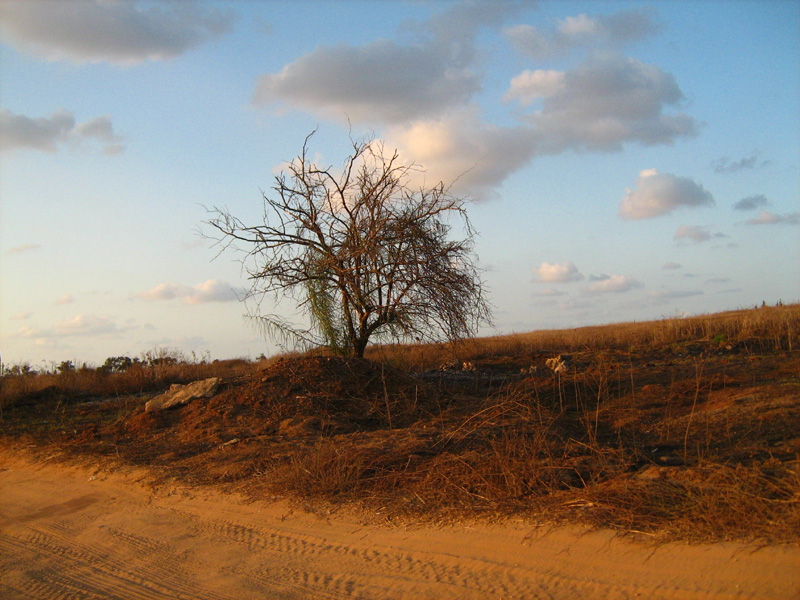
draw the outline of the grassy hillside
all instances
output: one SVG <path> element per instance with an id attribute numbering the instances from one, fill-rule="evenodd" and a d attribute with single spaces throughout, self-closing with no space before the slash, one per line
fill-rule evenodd
<path id="1" fill-rule="evenodd" d="M 715 540 L 732 538 L 798 542 L 800 535 L 800 305 L 790 305 L 694 317 L 482 338 L 451 345 L 380 346 L 369 349 L 369 360 L 346 360 L 317 354 L 285 356 L 259 361 L 194 362 L 173 360 L 134 364 L 121 372 L 84 368 L 56 374 L 9 374 L 2 377 L 0 435 L 7 446 L 115 463 L 147 465 L 160 477 L 174 477 L 197 484 L 221 485 L 254 495 L 288 495 L 310 505 L 359 507 L 381 518 L 442 519 L 522 515 L 536 522 L 582 522 L 661 539 Z M 143 403 L 170 385 L 215 376 L 224 381 L 216 396 L 163 412 L 145 412 Z M 546 361 L 567 354 L 567 371 L 553 373 Z"/>

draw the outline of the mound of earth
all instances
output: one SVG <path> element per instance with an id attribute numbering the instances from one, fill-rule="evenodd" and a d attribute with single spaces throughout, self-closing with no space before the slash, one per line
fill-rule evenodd
<path id="1" fill-rule="evenodd" d="M 198 399 L 183 407 L 155 412 L 138 409 L 115 427 L 123 438 L 141 438 L 169 430 L 173 442 L 218 444 L 231 440 L 278 433 L 299 434 L 315 432 L 336 433 L 403 425 L 430 405 L 432 393 L 427 386 L 389 367 L 364 359 L 347 359 L 335 357 L 311 356 L 296 358 L 282 358 L 269 366 L 241 380 L 222 384 L 219 393 L 209 399 Z"/>

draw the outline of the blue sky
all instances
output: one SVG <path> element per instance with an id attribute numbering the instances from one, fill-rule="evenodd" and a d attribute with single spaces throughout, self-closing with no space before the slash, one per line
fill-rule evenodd
<path id="1" fill-rule="evenodd" d="M 0 0 L 0 349 L 4 363 L 69 361 L 101 363 L 107 356 L 136 355 L 162 346 L 219 359 L 276 352 L 247 322 L 237 296 L 247 285 L 236 255 L 218 253 L 198 232 L 207 216 L 204 206 L 225 206 L 246 221 L 260 216 L 261 190 L 267 190 L 281 164 L 297 155 L 308 132 L 317 129 L 311 148 L 321 163 L 340 165 L 347 151 L 349 126 L 356 136 L 373 135 L 423 167 L 427 181 L 455 182 L 453 191 L 470 198 L 469 215 L 480 235 L 476 246 L 495 311 L 486 335 L 703 313 L 800 299 L 800 7 L 798 2 L 312 2 L 176 2 Z"/>

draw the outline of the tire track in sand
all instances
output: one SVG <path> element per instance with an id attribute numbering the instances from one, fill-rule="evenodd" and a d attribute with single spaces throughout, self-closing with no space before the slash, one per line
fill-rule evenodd
<path id="1" fill-rule="evenodd" d="M 800 597 L 800 549 L 794 546 L 759 548 L 730 544 L 699 546 L 667 545 L 652 549 L 614 539 L 612 534 L 559 529 L 526 542 L 526 530 L 519 526 L 456 526 L 442 529 L 374 528 L 337 516 L 325 521 L 304 513 L 292 514 L 285 504 L 247 503 L 211 490 L 152 489 L 125 475 L 95 477 L 73 467 L 35 463 L 0 451 L 0 534 L 0 598 L 52 600 L 94 599 L 293 600 L 302 598 L 383 600 L 409 598 L 423 600 L 577 598 L 730 599 L 757 598 L 781 600 Z"/>

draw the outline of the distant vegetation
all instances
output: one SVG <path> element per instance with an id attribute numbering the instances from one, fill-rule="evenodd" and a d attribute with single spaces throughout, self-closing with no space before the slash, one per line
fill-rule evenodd
<path id="1" fill-rule="evenodd" d="M 365 355 L 369 359 L 390 364 L 402 370 L 416 371 L 439 368 L 443 364 L 454 360 L 470 362 L 505 356 L 524 356 L 532 353 L 611 349 L 634 350 L 656 345 L 675 345 L 700 340 L 734 344 L 741 343 L 758 350 L 797 350 L 800 346 L 800 304 L 739 310 L 707 315 L 556 330 L 550 330 L 462 340 L 454 343 L 373 345 L 367 347 Z M 210 360 L 206 357 L 188 356 L 176 349 L 158 348 L 134 358 L 124 356 L 110 357 L 98 368 L 83 363 L 79 368 L 71 361 L 54 363 L 48 368 L 36 369 L 28 363 L 0 366 L 0 407 L 20 396 L 48 389 L 94 396 L 135 394 L 161 389 L 172 383 L 185 383 L 207 377 L 232 377 L 264 365 L 265 357 L 252 361 L 246 359 Z"/>

